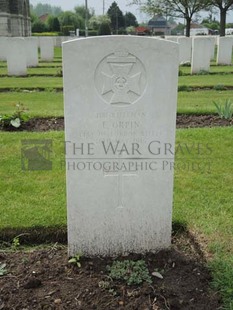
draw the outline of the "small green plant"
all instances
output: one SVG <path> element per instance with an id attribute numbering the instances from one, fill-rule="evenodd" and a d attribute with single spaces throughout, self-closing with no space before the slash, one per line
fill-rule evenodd
<path id="1" fill-rule="evenodd" d="M 5 263 L 1 264 L 0 262 L 0 276 L 2 276 L 6 274 L 7 273 L 6 264 Z"/>
<path id="2" fill-rule="evenodd" d="M 137 285 L 142 283 L 145 281 L 148 283 L 152 283 L 151 277 L 150 277 L 148 269 L 144 260 L 133 261 L 131 260 L 126 260 L 122 261 L 116 261 L 111 265 L 113 266 L 107 266 L 107 270 L 109 271 L 109 275 L 112 279 L 124 281 L 129 285 Z"/>
<path id="3" fill-rule="evenodd" d="M 100 287 L 98 288 L 106 289 L 110 289 L 110 282 L 108 281 L 99 281 L 98 286 Z"/>
<path id="4" fill-rule="evenodd" d="M 12 243 L 12 247 L 13 249 L 17 249 L 20 245 L 20 243 L 19 236 L 18 236 L 14 238 L 13 237 Z"/>
<path id="5" fill-rule="evenodd" d="M 57 77 L 62 77 L 63 76 L 63 72 L 62 68 L 58 68 L 60 69 L 57 69 L 57 71 L 55 75 Z"/>
<path id="6" fill-rule="evenodd" d="M 198 75 L 209 75 L 210 74 L 209 71 L 205 70 L 200 70 L 198 73 Z"/>
<path id="7" fill-rule="evenodd" d="M 178 76 L 184 76 L 185 75 L 184 72 L 180 69 L 179 68 Z"/>
<path id="8" fill-rule="evenodd" d="M 79 268 L 81 268 L 81 265 L 80 260 L 82 256 L 81 254 L 76 254 L 75 256 L 71 257 L 68 261 L 69 264 L 71 264 L 75 265 Z"/>
<path id="9" fill-rule="evenodd" d="M 191 87 L 190 87 L 186 85 L 181 85 L 178 87 L 178 91 L 185 91 L 190 92 L 192 90 Z"/>
<path id="10" fill-rule="evenodd" d="M 5 128 L 9 128 L 14 127 L 12 128 L 17 128 L 21 127 L 23 123 L 27 121 L 29 118 L 28 114 L 26 112 L 27 110 L 22 103 L 18 103 L 17 105 L 16 103 L 16 111 L 11 114 L 8 114 L 0 115 L 0 127 Z"/>
<path id="11" fill-rule="evenodd" d="M 232 105 L 233 103 L 230 99 L 226 99 L 225 104 L 220 103 L 222 102 L 217 102 L 213 101 L 214 104 L 217 110 L 217 112 L 221 119 L 231 119 L 233 114 L 233 109 Z"/>
<path id="12" fill-rule="evenodd" d="M 217 91 L 221 91 L 226 90 L 226 87 L 225 86 L 221 84 L 218 84 L 214 86 L 213 89 Z"/>

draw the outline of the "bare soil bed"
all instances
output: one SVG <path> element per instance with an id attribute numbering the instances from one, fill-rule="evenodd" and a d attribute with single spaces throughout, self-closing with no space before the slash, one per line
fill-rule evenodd
<path id="1" fill-rule="evenodd" d="M 204 127 L 227 126 L 233 126 L 233 119 L 229 120 L 223 119 L 216 115 L 185 115 L 177 115 L 177 128 L 191 128 Z M 61 118 L 32 118 L 27 122 L 23 124 L 20 128 L 16 129 L 13 127 L 9 127 L 3 130 L 12 131 L 37 131 L 60 130 L 64 130 L 64 118 L 60 117 Z"/>
<path id="2" fill-rule="evenodd" d="M 187 232 L 173 236 L 173 244 L 171 249 L 154 254 L 140 255 L 132 254 L 128 257 L 110 258 L 81 258 L 81 267 L 68 265 L 67 247 L 62 245 L 46 246 L 42 249 L 35 249 L 16 251 L 0 250 L 0 263 L 6 263 L 7 274 L 0 277 L 0 309 L 9 310 L 51 309 L 68 310 L 78 309 L 89 310 L 93 309 L 104 310 L 126 309 L 145 310 L 164 310 L 169 309 L 174 310 L 178 309 L 183 310 L 212 310 L 219 309 L 221 305 L 218 294 L 210 289 L 211 276 L 205 265 L 204 257 L 196 244 Z M 122 281 L 113 280 L 108 276 L 107 265 L 111 265 L 115 259 L 121 260 L 126 259 L 136 260 L 141 258 L 145 261 L 151 275 L 156 269 L 163 275 L 163 279 L 152 276 L 152 284 L 143 283 L 142 285 L 130 286 Z"/>

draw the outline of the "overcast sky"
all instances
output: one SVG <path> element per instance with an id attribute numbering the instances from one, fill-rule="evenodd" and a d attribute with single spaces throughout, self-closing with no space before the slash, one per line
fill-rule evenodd
<path id="1" fill-rule="evenodd" d="M 58 6 L 62 8 L 64 10 L 73 10 L 75 6 L 80 5 L 85 5 L 85 0 L 30 0 L 30 3 L 34 5 L 38 3 L 45 3 L 49 4 L 53 6 Z M 140 22 L 144 21 L 148 21 L 148 17 L 147 17 L 139 11 L 138 6 L 133 5 L 131 6 L 126 5 L 131 2 L 129 1 L 131 0 L 115 0 L 122 11 L 124 14 L 127 10 L 131 12 L 138 18 L 136 19 Z M 94 8 L 96 16 L 97 15 L 99 15 L 103 13 L 103 3 L 105 3 L 105 12 L 106 12 L 111 4 L 114 0 L 88 0 L 88 6 Z M 231 11 L 227 18 L 227 23 L 232 22 L 233 24 L 233 11 Z M 219 20 L 219 16 L 217 15 L 217 19 Z"/>
<path id="2" fill-rule="evenodd" d="M 30 0 L 30 3 L 34 5 L 38 3 L 47 3 L 53 6 L 59 6 L 64 10 L 73 10 L 74 7 L 78 5 L 85 5 L 85 0 Z M 136 16 L 139 21 L 141 21 L 144 19 L 145 15 L 139 12 L 138 6 L 133 5 L 131 6 L 127 6 L 127 3 L 130 3 L 130 1 L 124 0 L 115 0 L 122 11 L 124 14 L 127 10 L 128 11 L 132 12 Z M 88 6 L 94 8 L 96 16 L 97 15 L 99 15 L 103 13 L 103 5 L 105 2 L 105 12 L 106 12 L 111 4 L 114 0 L 88 0 Z"/>

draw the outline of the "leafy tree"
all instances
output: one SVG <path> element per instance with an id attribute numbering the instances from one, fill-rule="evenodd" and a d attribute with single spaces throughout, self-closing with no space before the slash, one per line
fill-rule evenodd
<path id="1" fill-rule="evenodd" d="M 54 15 L 49 15 L 47 21 L 46 21 L 48 28 L 49 31 L 59 32 L 60 30 L 60 23 L 57 17 L 53 16 Z"/>
<path id="2" fill-rule="evenodd" d="M 144 2 L 140 0 L 133 0 L 132 4 L 140 4 L 142 9 L 146 12 L 146 10 L 149 12 L 153 12 L 158 14 L 162 13 L 166 15 L 170 15 L 179 18 L 184 18 L 186 21 L 186 36 L 188 37 L 190 36 L 190 32 L 191 22 L 195 14 L 196 14 L 202 10 L 207 9 L 210 5 L 212 0 L 148 0 Z"/>
<path id="3" fill-rule="evenodd" d="M 62 28 L 66 26 L 70 26 L 74 28 L 71 29 L 74 30 L 78 28 L 80 29 L 84 29 L 84 21 L 82 17 L 77 15 L 76 13 L 70 11 L 66 11 L 59 15 L 59 21 Z"/>
<path id="4" fill-rule="evenodd" d="M 106 21 L 102 22 L 99 26 L 98 35 L 111 35 L 111 32 L 110 23 Z"/>
<path id="5" fill-rule="evenodd" d="M 125 16 L 125 27 L 129 27 L 132 26 L 137 27 L 138 25 L 137 19 L 136 19 L 135 15 L 130 12 L 126 12 L 124 18 Z"/>
<path id="6" fill-rule="evenodd" d="M 218 30 L 218 32 L 220 28 L 220 24 L 217 20 L 213 19 L 212 20 L 212 15 L 210 15 L 209 18 L 206 18 L 202 20 L 201 24 L 206 27 L 212 30 Z"/>
<path id="7" fill-rule="evenodd" d="M 110 28 L 111 21 L 108 15 L 103 15 L 95 16 L 95 15 L 91 17 L 89 21 L 89 25 L 90 29 L 99 30 L 99 28 L 101 24 L 105 24 L 108 23 Z"/>
<path id="8" fill-rule="evenodd" d="M 172 36 L 173 35 L 178 35 L 183 34 L 185 27 L 185 25 L 180 23 L 171 31 Z"/>
<path id="9" fill-rule="evenodd" d="M 56 6 L 52 6 L 49 4 L 45 4 L 39 3 L 35 6 L 31 5 L 31 12 L 32 12 L 39 17 L 40 16 L 45 15 L 43 14 L 48 14 L 52 15 L 57 16 L 62 13 L 62 11 L 61 7 Z"/>
<path id="10" fill-rule="evenodd" d="M 212 0 L 211 3 L 213 6 L 218 8 L 220 12 L 220 36 L 225 36 L 226 22 L 226 16 L 228 11 L 232 9 L 233 9 L 233 0 Z"/>
<path id="11" fill-rule="evenodd" d="M 36 19 L 32 24 L 32 33 L 38 33 L 47 32 L 48 30 L 47 25 L 40 20 L 38 19 Z"/>
<path id="12" fill-rule="evenodd" d="M 74 9 L 76 14 L 83 18 L 84 21 L 86 17 L 86 10 L 85 6 L 76 6 Z M 87 12 L 87 16 L 88 20 L 93 16 L 94 16 L 94 11 L 95 10 L 91 9 L 88 8 Z"/>
<path id="13" fill-rule="evenodd" d="M 161 15 L 165 13 L 166 13 L 167 16 L 170 10 L 166 3 L 164 1 L 160 0 L 144 0 L 146 1 L 140 0 L 131 0 L 133 1 L 129 4 L 136 4 L 140 6 L 141 11 L 147 14 L 152 17 L 153 17 L 156 15 Z"/>
<path id="14" fill-rule="evenodd" d="M 111 26 L 113 30 L 117 33 L 118 33 L 118 29 L 121 28 L 125 27 L 125 22 L 124 17 L 122 12 L 115 1 L 114 1 L 109 8 L 107 12 L 107 14 L 110 18 L 111 22 Z"/>

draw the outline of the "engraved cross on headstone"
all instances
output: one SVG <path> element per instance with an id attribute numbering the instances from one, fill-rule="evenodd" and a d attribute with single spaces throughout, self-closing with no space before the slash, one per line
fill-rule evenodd
<path id="1" fill-rule="evenodd" d="M 113 171 L 107 170 L 109 171 L 104 170 L 104 177 L 117 177 L 117 181 L 118 195 L 117 193 L 118 198 L 117 205 L 116 209 L 123 209 L 124 207 L 124 178 L 128 177 L 138 177 L 137 171 Z"/>

